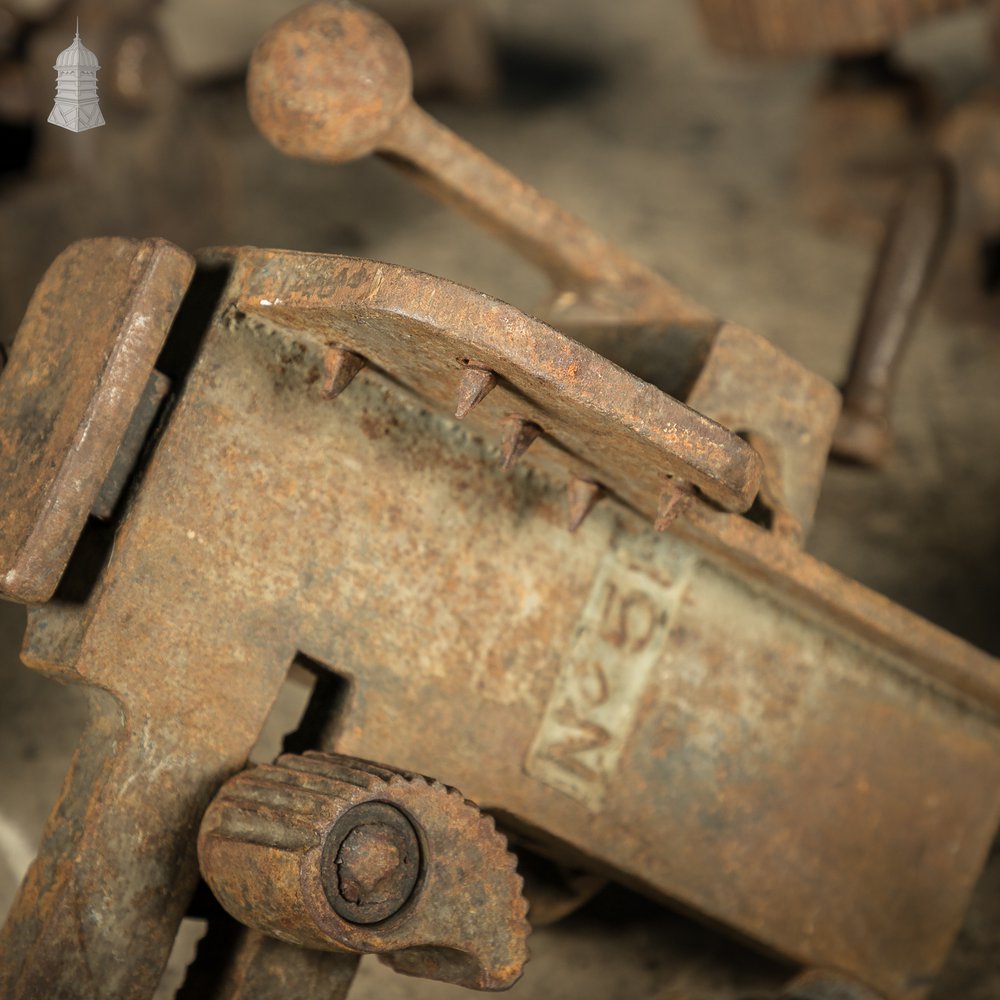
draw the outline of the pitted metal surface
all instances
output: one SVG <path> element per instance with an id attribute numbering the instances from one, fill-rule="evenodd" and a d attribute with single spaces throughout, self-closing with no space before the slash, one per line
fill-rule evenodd
<path id="1" fill-rule="evenodd" d="M 304 756 L 284 755 L 273 765 L 246 770 L 226 783 L 205 814 L 199 837 L 199 860 L 204 877 L 226 909 L 245 924 L 288 942 L 311 948 L 377 953 L 397 971 L 483 990 L 508 989 L 520 976 L 527 957 L 527 908 L 514 858 L 492 820 L 455 790 L 420 776 L 338 755 L 310 753 Z"/>
<path id="2" fill-rule="evenodd" d="M 542 269 L 553 282 L 553 297 L 543 314 L 554 325 L 667 392 L 686 398 L 703 414 L 724 424 L 733 412 L 753 422 L 733 429 L 755 432 L 773 459 L 764 464 L 769 496 L 789 526 L 788 536 L 801 542 L 810 528 L 840 403 L 835 388 L 750 331 L 724 322 L 662 277 L 451 132 L 413 102 L 407 52 L 389 25 L 372 13 L 345 0 L 322 0 L 302 7 L 277 23 L 262 39 L 251 58 L 246 85 L 251 116 L 265 137 L 285 154 L 334 164 L 377 153 L 446 204 L 460 211 Z M 727 384 L 722 399 L 711 387 L 720 378 Z M 754 389 L 742 393 L 738 385 L 747 378 Z"/>
<path id="3" fill-rule="evenodd" d="M 449 857 L 421 849 L 417 818 L 388 803 L 354 802 L 332 826 L 308 880 L 313 908 L 303 917 L 301 877 L 248 883 L 247 846 L 288 856 L 295 844 L 240 840 L 247 831 L 299 829 L 279 801 L 245 794 L 262 776 L 300 765 L 240 771 L 291 664 L 306 658 L 339 692 L 311 703 L 318 748 L 438 776 L 475 798 L 442 797 L 474 827 L 489 808 L 513 837 L 598 882 L 609 876 L 813 971 L 789 984 L 785 996 L 922 997 L 946 955 L 997 823 L 997 663 L 799 552 L 812 514 L 837 405 L 832 388 L 746 330 L 701 314 L 677 325 L 659 305 L 636 328 L 682 334 L 653 364 L 677 363 L 684 402 L 665 396 L 518 311 L 436 278 L 366 260 L 249 249 L 206 253 L 198 282 L 223 267 L 213 313 L 178 321 L 198 358 L 172 385 L 129 375 L 130 400 L 155 387 L 172 395 L 161 422 L 120 415 L 126 477 L 92 473 L 107 544 L 88 582 L 67 573 L 58 601 L 33 609 L 24 655 L 35 667 L 87 685 L 93 696 L 93 721 L 3 938 L 2 984 L 14 995 L 146 996 L 157 979 L 195 883 L 194 834 L 202 821 L 205 874 L 249 928 L 241 931 L 230 964 L 197 997 L 345 996 L 356 959 L 288 944 L 287 918 L 333 920 L 308 940 L 390 952 L 403 971 L 494 987 L 511 981 L 517 960 L 475 972 L 428 939 L 434 920 L 401 944 L 390 932 L 425 899 L 420 874 Z M 524 900 L 506 889 L 491 921 L 469 924 L 475 906 L 459 907 L 460 954 L 516 953 Z M 584 233 L 636 282 L 580 278 L 588 321 L 627 312 L 643 271 Z M 483 820 L 484 853 L 459 888 L 468 893 L 513 870 L 501 837 Z M 439 141 L 467 165 L 476 158 L 426 121 L 416 128 L 413 161 Z M 595 324 L 593 337 L 641 357 L 627 323 Z M 240 813 L 225 845 L 212 823 Z"/>
<path id="4" fill-rule="evenodd" d="M 192 371 L 125 514 L 104 570 L 84 606 L 33 609 L 24 654 L 28 663 L 113 693 L 96 697 L 94 722 L 51 830 L 4 933 L 12 996 L 30 996 L 43 982 L 75 989 L 101 968 L 103 996 L 141 996 L 157 978 L 194 882 L 193 830 L 220 781 L 241 767 L 291 662 L 300 653 L 344 679 L 345 693 L 328 715 L 321 747 L 440 777 L 559 855 L 700 914 L 800 963 L 846 970 L 893 998 L 918 997 L 944 959 L 997 823 L 996 662 L 824 567 L 758 525 L 693 498 L 664 535 L 613 495 L 597 503 L 573 535 L 566 531 L 566 450 L 534 443 L 508 473 L 500 469 L 502 430 L 490 408 L 496 388 L 459 424 L 452 415 L 454 385 L 438 399 L 434 337 L 374 313 L 369 282 L 338 283 L 339 338 L 357 331 L 398 351 L 362 368 L 334 400 L 325 397 L 323 373 L 333 313 L 316 318 L 301 290 L 278 315 L 259 305 L 264 283 L 279 298 L 309 274 L 376 273 L 379 264 L 332 259 L 303 267 L 300 257 L 250 250 L 233 254 L 231 274 Z M 489 299 L 471 311 L 463 290 L 445 330 L 488 329 Z M 80 937 L 80 899 L 98 917 Z M 577 376 L 567 369 L 550 384 L 569 393 Z M 437 280 L 435 300 L 443 310 L 453 285 Z M 434 706 L 431 729 L 415 706 Z M 392 359 L 405 356 L 412 367 L 393 373 Z"/>

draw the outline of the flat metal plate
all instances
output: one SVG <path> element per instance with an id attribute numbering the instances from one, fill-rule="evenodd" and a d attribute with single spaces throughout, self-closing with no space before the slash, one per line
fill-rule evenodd
<path id="1" fill-rule="evenodd" d="M 53 262 L 32 297 L 12 349 L 10 361 L 0 377 L 0 596 L 28 604 L 51 598 L 89 512 L 102 487 L 194 270 L 194 258 L 165 240 L 102 238 L 75 242 Z"/>
<path id="2" fill-rule="evenodd" d="M 771 483 L 771 490 L 797 525 L 799 537 L 806 536 L 811 528 L 825 473 L 832 438 L 841 409 L 841 395 L 833 385 L 795 361 L 760 335 L 731 323 L 724 323 L 715 337 L 705 365 L 688 396 L 690 405 L 735 431 L 753 433 L 755 445 L 759 441 Z"/>

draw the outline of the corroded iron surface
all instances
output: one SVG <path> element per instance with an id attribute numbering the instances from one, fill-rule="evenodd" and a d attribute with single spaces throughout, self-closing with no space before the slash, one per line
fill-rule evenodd
<path id="1" fill-rule="evenodd" d="M 444 202 L 463 213 L 548 273 L 555 290 L 545 315 L 555 325 L 669 393 L 683 397 L 701 372 L 704 380 L 766 382 L 766 402 L 744 391 L 740 410 L 755 420 L 740 430 L 753 431 L 777 458 L 765 467 L 771 497 L 779 497 L 791 526 L 788 536 L 803 539 L 811 523 L 835 421 L 836 394 L 828 382 L 782 355 L 761 337 L 726 325 L 667 281 L 437 122 L 412 101 L 410 67 L 405 48 L 388 24 L 370 12 L 347 2 L 324 1 L 300 8 L 276 24 L 260 42 L 250 62 L 247 85 L 251 116 L 271 143 L 287 154 L 336 164 L 377 152 Z M 730 402 L 704 390 L 695 409 L 725 424 Z M 726 374 L 735 340 L 740 339 L 738 365 Z"/>
<path id="2" fill-rule="evenodd" d="M 36 290 L 17 335 L 16 346 L 0 381 L 0 491 L 0 596 L 28 603 L 50 599 L 87 517 L 107 477 L 194 268 L 194 258 L 165 241 L 109 238 L 80 241 L 56 258 Z"/>
<path id="3" fill-rule="evenodd" d="M 291 664 L 302 656 L 342 680 L 337 698 L 319 704 L 318 749 L 383 761 L 448 782 L 564 863 L 612 877 L 805 966 L 837 969 L 895 1000 L 922 997 L 950 947 L 1000 815 L 997 662 L 814 561 L 776 534 L 688 493 L 663 534 L 652 530 L 651 496 L 620 483 L 569 533 L 565 487 L 575 462 L 600 451 L 606 476 L 629 458 L 630 429 L 596 424 L 581 448 L 561 437 L 536 439 L 507 473 L 501 469 L 505 375 L 460 423 L 453 416 L 464 354 L 442 375 L 439 331 L 488 331 L 498 315 L 492 299 L 455 296 L 449 283 L 393 271 L 399 291 L 427 288 L 418 322 L 374 279 L 379 265 L 328 259 L 327 271 L 345 268 L 328 312 L 273 299 L 297 288 L 298 258 L 251 250 L 232 252 L 232 274 L 171 416 L 125 509 L 103 572 L 81 605 L 33 608 L 23 656 L 30 665 L 91 686 L 94 718 L 0 942 L 2 990 L 8 995 L 147 996 L 159 974 L 197 877 L 193 841 L 202 813 L 223 781 L 243 766 Z M 330 343 L 356 335 L 381 348 L 331 400 L 325 390 Z M 570 369 L 540 378 L 547 400 L 577 391 Z"/>
<path id="4" fill-rule="evenodd" d="M 248 70 L 247 89 L 251 117 L 269 141 L 285 154 L 336 164 L 381 152 L 436 194 L 495 233 L 551 275 L 563 310 L 586 303 L 599 314 L 673 318 L 679 321 L 711 321 L 711 315 L 663 279 L 437 122 L 413 102 L 411 66 L 405 47 L 388 23 L 366 8 L 343 2 L 319 2 L 297 9 L 272 28 L 257 45 Z"/>
<path id="5" fill-rule="evenodd" d="M 669 475 L 688 481 L 723 508 L 740 511 L 749 508 L 760 487 L 760 460 L 751 447 L 729 430 L 634 377 L 581 345 L 509 306 L 458 285 L 392 265 L 329 255 L 249 250 L 241 253 L 240 288 L 234 304 L 235 313 L 290 331 L 314 345 L 326 349 L 323 388 L 326 397 L 338 396 L 365 363 L 381 370 L 449 412 L 460 408 L 473 425 L 500 428 L 504 441 L 504 468 L 509 468 L 528 449 L 544 446 L 576 476 L 593 479 L 652 516 Z M 497 384 L 469 413 L 463 382 L 471 368 L 493 374 Z"/>
<path id="6" fill-rule="evenodd" d="M 302 948 L 239 925 L 225 928 L 225 940 L 217 940 L 212 926 L 199 944 L 197 957 L 187 970 L 183 985 L 175 995 L 176 1000 L 310 1000 L 347 1000 L 361 956 L 354 953 L 322 951 Z"/>
<path id="7" fill-rule="evenodd" d="M 281 756 L 275 765 L 252 768 L 227 781 L 206 812 L 198 839 L 201 873 L 225 908 L 241 922 L 289 942 L 312 948 L 377 953 L 397 971 L 483 990 L 508 989 L 520 976 L 527 957 L 527 907 L 515 859 L 493 821 L 457 791 L 417 775 L 338 755 L 314 754 Z"/>
<path id="8" fill-rule="evenodd" d="M 825 469 L 829 445 L 840 413 L 840 397 L 833 385 L 809 375 L 808 370 L 752 331 L 726 322 L 716 336 L 711 354 L 688 395 L 689 404 L 700 412 L 711 413 L 726 426 L 744 434 L 761 456 L 764 467 L 762 499 L 772 512 L 773 525 L 791 540 L 801 543 L 812 524 Z"/>

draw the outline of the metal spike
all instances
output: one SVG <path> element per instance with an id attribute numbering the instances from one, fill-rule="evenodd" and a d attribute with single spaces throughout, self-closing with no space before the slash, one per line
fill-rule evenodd
<path id="1" fill-rule="evenodd" d="M 572 477 L 567 486 L 568 508 L 569 508 L 568 527 L 570 532 L 575 532 L 579 527 L 597 502 L 604 494 L 604 489 L 597 483 L 577 477 Z"/>
<path id="2" fill-rule="evenodd" d="M 541 433 L 541 428 L 536 424 L 517 418 L 510 426 L 504 436 L 501 446 L 502 456 L 502 469 L 507 472 Z"/>
<path id="3" fill-rule="evenodd" d="M 461 420 L 477 405 L 487 396 L 497 383 L 496 377 L 490 370 L 468 366 L 463 373 L 460 382 L 455 413 L 456 418 Z"/>
<path id="4" fill-rule="evenodd" d="M 365 360 L 359 355 L 341 348 L 332 347 L 327 350 L 324 360 L 325 377 L 322 388 L 322 394 L 325 399 L 334 399 L 344 391 L 365 364 Z"/>
<path id="5" fill-rule="evenodd" d="M 683 512 L 691 505 L 693 498 L 693 488 L 683 480 L 674 479 L 667 481 L 660 496 L 654 526 L 656 531 L 661 532 L 666 531 Z"/>

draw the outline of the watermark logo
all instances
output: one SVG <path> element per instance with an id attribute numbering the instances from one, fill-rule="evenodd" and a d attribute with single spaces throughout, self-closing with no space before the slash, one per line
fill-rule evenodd
<path id="1" fill-rule="evenodd" d="M 54 67 L 57 74 L 57 90 L 53 108 L 47 122 L 72 131 L 79 132 L 104 125 L 105 121 L 100 108 L 97 90 L 97 73 L 100 68 L 97 56 L 82 43 L 79 32 L 79 19 L 77 19 L 76 35 L 71 45 L 60 53 Z"/>

